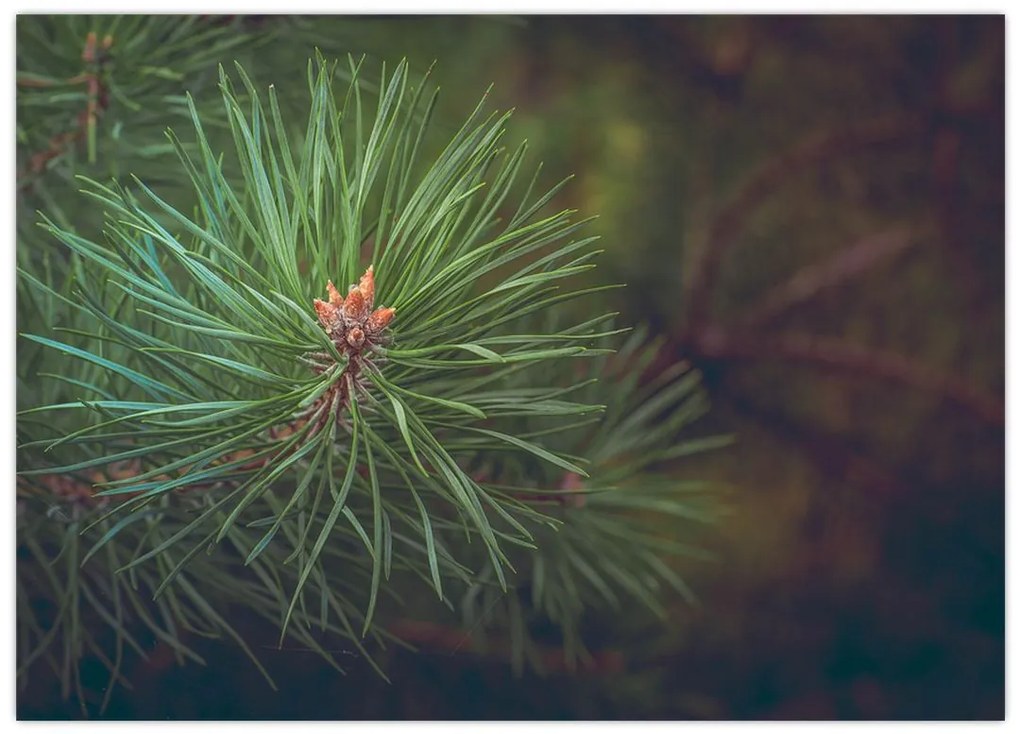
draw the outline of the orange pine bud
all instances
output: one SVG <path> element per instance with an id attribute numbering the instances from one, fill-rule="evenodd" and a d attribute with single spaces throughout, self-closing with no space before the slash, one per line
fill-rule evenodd
<path id="1" fill-rule="evenodd" d="M 376 334 L 382 331 L 392 320 L 395 314 L 395 309 L 390 307 L 376 309 L 367 320 L 366 327 L 370 334 Z"/>
<path id="2" fill-rule="evenodd" d="M 318 299 L 314 299 L 313 303 L 320 323 L 327 333 L 331 333 L 338 319 L 339 314 L 339 310 L 336 306 Z"/>
<path id="3" fill-rule="evenodd" d="M 369 307 L 363 294 L 360 289 L 353 289 L 348 295 L 344 303 L 343 310 L 346 317 L 352 321 L 363 322 L 368 315 Z"/>
<path id="4" fill-rule="evenodd" d="M 354 326 L 347 333 L 346 339 L 349 345 L 358 350 L 364 343 L 366 337 L 364 332 L 360 327 Z"/>
<path id="5" fill-rule="evenodd" d="M 343 307 L 344 298 L 335 287 L 330 279 L 327 283 L 327 291 L 330 304 L 336 307 Z"/>
<path id="6" fill-rule="evenodd" d="M 370 265 L 360 280 L 357 288 L 363 297 L 370 310 L 374 301 L 374 273 L 373 266 Z"/>

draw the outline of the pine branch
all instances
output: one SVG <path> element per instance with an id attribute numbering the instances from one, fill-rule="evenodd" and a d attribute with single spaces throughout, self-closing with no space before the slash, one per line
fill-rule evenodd
<path id="1" fill-rule="evenodd" d="M 1006 419 L 1002 401 L 985 393 L 956 376 L 944 373 L 902 355 L 851 344 L 843 340 L 803 334 L 763 335 L 743 333 L 728 333 L 719 329 L 711 329 L 699 335 L 694 346 L 699 355 L 706 358 L 730 361 L 766 360 L 798 363 L 854 377 L 881 380 L 931 394 L 955 403 L 983 421 L 993 425 L 1002 425 Z"/>
<path id="2" fill-rule="evenodd" d="M 516 669 L 526 648 L 549 666 L 586 660 L 578 624 L 583 610 L 633 600 L 661 615 L 664 589 L 691 596 L 667 559 L 704 553 L 649 526 L 652 518 L 669 518 L 673 529 L 712 522 L 719 513 L 707 488 L 655 478 L 657 466 L 726 443 L 718 437 L 677 441 L 678 433 L 708 409 L 697 374 L 684 365 L 659 375 L 645 374 L 663 349 L 640 330 L 623 339 L 618 360 L 608 355 L 622 332 L 585 300 L 609 288 L 579 284 L 600 252 L 574 212 L 550 206 L 565 181 L 543 190 L 538 171 L 521 185 L 527 147 L 503 148 L 510 113 L 485 113 L 483 100 L 445 145 L 430 133 L 437 95 L 402 62 L 365 85 L 362 59 L 336 63 L 319 56 L 308 67 L 308 101 L 299 126 L 289 96 L 257 85 L 241 65 L 218 74 L 223 113 L 187 96 L 182 102 L 194 134 L 168 133 L 179 167 L 166 173 L 167 183 L 84 180 L 87 209 L 105 215 L 103 237 L 58 210 L 41 228 L 62 248 L 55 257 L 19 255 L 18 306 L 27 326 L 20 338 L 19 382 L 32 387 L 19 396 L 19 497 L 26 543 L 43 542 L 25 574 L 43 573 L 51 551 L 73 558 L 72 574 L 47 586 L 65 615 L 104 595 L 89 585 L 92 572 L 114 578 L 122 612 L 94 609 L 105 624 L 142 625 L 186 658 L 181 632 L 230 637 L 262 665 L 231 623 L 231 609 L 241 606 L 280 625 L 280 645 L 288 638 L 340 668 L 313 628 L 343 638 L 373 664 L 370 649 L 393 638 L 383 621 L 402 595 L 397 580 L 429 586 L 441 603 L 481 596 L 506 628 Z M 21 628 L 33 664 L 64 638 L 71 647 L 58 666 L 69 683 L 89 628 L 64 615 L 50 633 Z M 139 23 L 117 43 L 118 69 L 150 34 L 189 44 L 180 26 Z M 564 631 L 564 652 L 542 652 L 526 639 L 525 617 L 545 614 Z M 144 98 L 153 88 L 137 78 L 126 88 L 120 76 L 102 81 L 115 101 Z M 43 76 L 24 77 L 30 90 L 44 92 Z M 118 681 L 121 654 L 105 654 Z M 83 114 L 95 123 L 98 102 Z"/>
<path id="3" fill-rule="evenodd" d="M 89 161 L 94 160 L 96 127 L 99 117 L 109 106 L 109 94 L 102 80 L 105 66 L 109 58 L 108 53 L 113 43 L 113 37 L 107 34 L 99 44 L 95 31 L 90 31 L 85 40 L 81 58 L 86 70 L 60 83 L 50 80 L 25 76 L 18 77 L 18 84 L 25 87 L 44 88 L 84 84 L 87 96 L 86 107 L 76 118 L 74 129 L 53 135 L 46 148 L 31 155 L 26 170 L 18 176 L 18 190 L 31 186 L 32 177 L 44 171 L 49 162 L 65 154 L 76 144 L 87 140 L 89 147 Z"/>
<path id="4" fill-rule="evenodd" d="M 423 620 L 401 619 L 391 624 L 389 629 L 395 635 L 421 649 L 445 654 L 452 657 L 459 653 L 491 658 L 499 662 L 508 662 L 512 654 L 513 644 L 509 639 L 486 638 L 483 645 L 473 640 L 470 631 L 450 627 L 440 624 Z M 598 675 L 619 673 L 625 668 L 626 662 L 622 651 L 613 649 L 596 651 L 578 661 L 574 661 L 565 649 L 538 645 L 532 652 L 540 669 L 546 674 L 575 674 L 579 672 Z"/>
<path id="5" fill-rule="evenodd" d="M 705 326 L 710 315 L 711 299 L 721 266 L 729 249 L 734 245 L 747 220 L 760 205 L 791 176 L 834 157 L 851 154 L 863 148 L 892 143 L 917 135 L 923 128 L 922 121 L 911 116 L 897 115 L 854 124 L 840 129 L 819 131 L 808 135 L 764 162 L 741 182 L 708 227 L 703 246 L 691 266 L 693 271 L 686 300 L 686 312 L 693 331 Z"/>
<path id="6" fill-rule="evenodd" d="M 779 318 L 790 310 L 807 302 L 822 292 L 845 283 L 886 261 L 899 256 L 919 240 L 919 231 L 908 227 L 899 226 L 868 235 L 842 248 L 827 259 L 804 266 L 783 282 L 773 287 L 755 303 L 744 308 L 744 316 L 738 319 L 739 330 L 749 332 L 758 330 Z"/>
<path id="7" fill-rule="evenodd" d="M 311 130 L 319 129 L 293 157 L 272 89 L 268 115 L 251 81 L 238 69 L 253 111 L 243 112 L 225 74 L 221 84 L 248 198 L 224 176 L 193 104 L 200 162 L 177 145 L 201 203 L 202 221 L 194 222 L 139 182 L 144 201 L 121 188 L 93 184 L 90 194 L 111 212 L 113 246 L 98 244 L 49 224 L 48 229 L 81 259 L 102 289 L 67 302 L 86 319 L 101 325 L 115 351 L 105 355 L 44 336 L 27 337 L 128 382 L 132 389 L 112 400 L 38 406 L 30 413 L 98 409 L 106 420 L 85 425 L 56 443 L 94 442 L 99 450 L 87 459 L 29 470 L 30 475 L 86 470 L 131 456 L 145 463 L 139 474 L 105 482 L 99 496 L 129 498 L 118 506 L 131 512 L 186 488 L 226 486 L 226 495 L 142 557 L 154 557 L 193 536 L 224 540 L 246 512 L 264 504 L 279 481 L 294 481 L 294 494 L 266 535 L 249 550 L 249 563 L 265 552 L 275 537 L 303 538 L 291 551 L 310 554 L 287 609 L 293 614 L 330 535 L 345 518 L 372 555 L 372 585 L 363 627 L 369 630 L 386 546 L 392 546 L 390 487 L 401 473 L 420 483 L 429 498 L 455 505 L 465 531 L 480 534 L 502 584 L 505 556 L 499 542 L 531 542 L 514 506 L 471 479 L 462 469 L 482 446 L 455 450 L 457 433 L 525 452 L 581 474 L 584 470 L 538 444 L 499 430 L 496 416 L 458 399 L 468 382 L 453 375 L 596 353 L 575 343 L 578 337 L 596 338 L 595 332 L 549 332 L 540 348 L 489 343 L 486 325 L 547 284 L 586 270 L 590 239 L 565 240 L 577 227 L 566 212 L 539 219 L 540 205 L 525 201 L 501 231 L 493 229 L 496 205 L 506 197 L 520 164 L 522 150 L 509 157 L 486 194 L 478 186 L 499 151 L 496 146 L 507 116 L 473 117 L 415 186 L 407 162 L 422 134 L 415 110 L 420 90 L 407 97 L 407 66 L 400 63 L 387 79 L 372 124 L 337 127 L 335 120 L 364 118 L 356 82 L 338 109 L 329 66 L 322 60 L 312 78 Z M 398 276 L 378 282 L 392 307 L 375 307 L 376 281 L 371 267 L 344 298 L 330 280 L 356 271 L 368 207 L 382 212 L 374 246 L 378 272 Z M 335 498 L 318 535 L 279 531 L 296 520 L 290 511 L 319 475 L 316 507 L 327 485 Z M 306 282 L 326 283 L 329 301 L 315 301 Z M 174 235 L 146 207 L 153 207 L 189 235 Z M 361 502 L 370 502 L 371 540 L 360 523 Z M 476 291 L 475 280 L 488 271 L 496 284 Z M 334 461 L 343 469 L 342 487 L 336 491 Z M 427 558 L 434 575 L 439 561 L 433 549 Z M 392 344 L 382 334 L 393 320 Z M 410 452 L 402 456 L 390 447 L 404 445 Z M 135 434 L 126 447 L 122 435 Z"/>

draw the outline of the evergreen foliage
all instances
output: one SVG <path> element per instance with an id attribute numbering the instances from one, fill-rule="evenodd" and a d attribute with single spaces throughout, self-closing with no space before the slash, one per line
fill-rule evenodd
<path id="1" fill-rule="evenodd" d="M 669 559 L 705 551 L 654 530 L 665 516 L 675 528 L 712 521 L 720 509 L 709 486 L 673 481 L 656 471 L 666 462 L 726 443 L 724 438 L 677 439 L 707 407 L 697 374 L 682 364 L 650 381 L 644 377 L 659 348 L 642 329 L 625 329 L 599 307 L 602 286 L 584 280 L 598 254 L 588 220 L 554 206 L 559 189 L 526 164 L 526 146 L 505 148 L 509 112 L 486 112 L 485 99 L 446 141 L 431 125 L 438 97 L 429 76 L 350 57 L 338 63 L 319 54 L 308 64 L 302 116 L 296 91 L 260 87 L 245 71 L 258 63 L 215 66 L 267 41 L 236 21 L 175 18 L 68 18 L 19 22 L 19 197 L 18 634 L 20 679 L 48 670 L 86 705 L 78 670 L 85 655 L 102 662 L 117 685 L 125 654 L 145 655 L 140 633 L 170 644 L 180 661 L 197 660 L 183 633 L 231 637 L 260 662 L 231 624 L 232 610 L 247 609 L 342 669 L 324 639 L 341 636 L 365 657 L 397 640 L 384 623 L 408 596 L 428 590 L 478 634 L 506 625 L 515 665 L 541 665 L 527 629 L 540 618 L 559 626 L 570 663 L 588 654 L 578 631 L 586 608 L 625 610 L 632 599 L 661 615 L 663 589 L 694 598 Z"/>

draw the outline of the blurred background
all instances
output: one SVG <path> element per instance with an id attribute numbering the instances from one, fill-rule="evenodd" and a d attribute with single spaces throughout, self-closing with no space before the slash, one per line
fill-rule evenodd
<path id="1" fill-rule="evenodd" d="M 467 17 L 322 19 L 319 32 L 342 34 L 351 49 L 423 69 L 436 59 L 440 126 L 455 127 L 490 83 L 492 107 L 516 107 L 512 131 L 529 142 L 551 179 L 577 174 L 559 201 L 600 218 L 594 225 L 606 249 L 597 277 L 630 285 L 613 296 L 623 322 L 645 322 L 668 339 L 670 356 L 691 361 L 704 372 L 714 411 L 700 428 L 736 434 L 734 447 L 676 463 L 676 477 L 710 479 L 728 488 L 729 516 L 705 542 L 718 558 L 684 569 L 701 604 L 675 600 L 666 626 L 628 619 L 591 619 L 595 663 L 577 673 L 515 678 L 498 651 L 483 655 L 424 635 L 421 654 L 393 652 L 384 664 L 394 681 L 388 686 L 355 659 L 341 681 L 310 653 L 273 649 L 274 632 L 250 628 L 281 690 L 274 695 L 240 652 L 219 643 L 194 643 L 212 665 L 177 669 L 170 658 L 131 662 L 125 671 L 136 690 L 115 693 L 108 715 L 115 718 L 342 718 L 995 719 L 1004 718 L 1004 188 L 1004 17 L 692 17 Z M 46 690 L 19 699 L 19 716 L 54 715 Z M 273 49 L 300 69 L 310 49 Z"/>

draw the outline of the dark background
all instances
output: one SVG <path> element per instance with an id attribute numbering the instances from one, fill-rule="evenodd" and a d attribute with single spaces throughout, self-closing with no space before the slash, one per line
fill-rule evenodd
<path id="1" fill-rule="evenodd" d="M 282 689 L 273 694 L 242 654 L 227 644 L 189 640 L 211 663 L 178 669 L 165 654 L 126 664 L 135 690 L 116 692 L 107 715 L 114 718 L 429 718 L 994 719 L 1004 718 L 1004 19 L 1000 17 L 536 17 L 517 19 L 490 16 L 337 20 L 357 50 L 423 68 L 436 58 L 441 124 L 456 123 L 492 81 L 493 107 L 517 107 L 511 128 L 555 176 L 577 173 L 561 202 L 601 217 L 595 225 L 606 248 L 598 277 L 630 284 L 613 298 L 625 321 L 645 321 L 669 340 L 670 355 L 701 367 L 715 407 L 704 428 L 736 433 L 736 446 L 675 465 L 676 476 L 712 479 L 727 488 L 731 513 L 709 540 L 719 560 L 685 568 L 701 606 L 675 600 L 665 626 L 634 618 L 589 620 L 596 663 L 574 675 L 512 677 L 507 660 L 424 639 L 422 654 L 395 652 L 382 661 L 394 681 L 387 686 L 354 656 L 343 679 L 303 651 L 275 651 L 276 631 L 241 622 Z M 18 699 L 21 718 L 77 716 L 75 704 L 54 704 L 56 692 L 35 686 Z"/>

